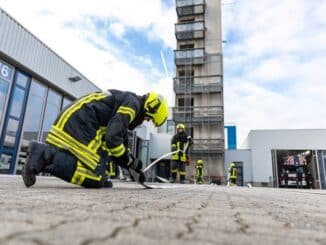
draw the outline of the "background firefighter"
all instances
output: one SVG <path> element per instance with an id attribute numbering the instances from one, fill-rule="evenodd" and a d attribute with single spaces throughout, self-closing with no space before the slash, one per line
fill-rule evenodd
<path id="1" fill-rule="evenodd" d="M 229 173 L 229 180 L 230 186 L 236 186 L 237 172 L 237 170 L 235 165 L 233 162 L 230 164 Z"/>
<path id="2" fill-rule="evenodd" d="M 171 156 L 171 177 L 170 182 L 173 183 L 176 181 L 177 175 L 179 172 L 180 182 L 180 183 L 184 183 L 186 174 L 185 166 L 188 156 L 187 157 L 187 152 L 189 148 L 184 151 L 187 142 L 189 142 L 189 147 L 192 143 L 192 141 L 191 136 L 188 136 L 185 131 L 185 125 L 181 123 L 179 123 L 176 128 L 177 132 L 173 137 L 171 141 L 171 151 L 174 151 L 179 150 L 179 151 Z"/>
<path id="3" fill-rule="evenodd" d="M 202 184 L 204 183 L 203 179 L 204 175 L 204 171 L 203 162 L 202 160 L 198 160 L 196 165 L 195 166 L 195 172 L 196 184 Z"/>
<path id="4" fill-rule="evenodd" d="M 68 182 L 90 188 L 111 187 L 112 183 L 108 180 L 108 176 L 112 170 L 110 167 L 110 161 L 127 169 L 134 180 L 143 183 L 145 178 L 141 170 L 142 166 L 141 161 L 134 157 L 128 150 L 128 129 L 132 130 L 139 125 L 145 120 L 152 120 L 155 126 L 160 126 L 166 121 L 168 114 L 168 106 L 165 98 L 155 92 L 151 92 L 143 96 L 139 96 L 133 93 L 116 90 L 109 90 L 89 94 L 77 100 L 62 111 L 52 126 L 46 140 L 47 144 L 36 142 L 31 142 L 29 149 L 29 156 L 23 168 L 22 174 L 24 182 L 27 187 L 32 186 L 36 180 L 36 174 L 43 172 L 49 173 Z"/>

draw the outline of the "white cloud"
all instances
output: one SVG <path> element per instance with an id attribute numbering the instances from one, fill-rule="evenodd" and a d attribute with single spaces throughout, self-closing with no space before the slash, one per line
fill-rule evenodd
<path id="1" fill-rule="evenodd" d="M 237 1 L 232 5 L 223 7 L 224 38 L 230 38 L 224 47 L 225 91 L 225 122 L 235 122 L 238 128 L 240 146 L 250 129 L 290 128 L 325 128 L 326 113 L 323 109 L 326 104 L 326 85 L 325 81 L 326 73 L 325 66 L 326 44 L 326 1 L 284 0 L 258 0 L 254 1 Z"/>
<path id="2" fill-rule="evenodd" d="M 114 35 L 118 37 L 118 38 L 122 38 L 126 30 L 125 26 L 121 23 L 117 22 L 112 22 L 114 23 L 110 23 L 109 28 L 109 32 L 111 32 L 112 31 Z"/>
<path id="3" fill-rule="evenodd" d="M 168 83 L 164 72 L 155 67 L 148 54 L 136 57 L 133 52 L 127 50 L 121 45 L 108 41 L 110 36 L 120 39 L 120 44 L 133 46 L 123 37 L 128 29 L 144 33 L 149 39 L 161 42 L 163 46 L 171 47 L 174 33 L 169 30 L 174 27 L 174 8 L 166 9 L 161 0 L 140 0 L 102 1 L 98 0 L 88 1 L 65 1 L 61 0 L 51 1 L 32 0 L 28 1 L 8 0 L 0 0 L 0 6 L 62 57 L 102 89 L 113 88 L 128 90 L 141 94 L 151 90 L 160 91 L 169 98 L 170 105 L 174 103 L 171 97 L 172 91 L 172 76 Z M 98 21 L 102 24 L 101 28 L 96 25 Z"/>

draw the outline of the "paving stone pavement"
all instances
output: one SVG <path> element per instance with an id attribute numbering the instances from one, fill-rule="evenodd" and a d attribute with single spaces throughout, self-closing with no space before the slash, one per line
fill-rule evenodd
<path id="1" fill-rule="evenodd" d="M 52 177 L 38 177 L 36 185 L 30 188 L 24 187 L 21 176 L 12 176 L 0 175 L 0 244 L 78 244 L 82 245 L 97 244 L 202 244 L 326 244 L 326 192 L 319 190 L 293 190 L 262 188 L 230 187 L 211 185 L 194 185 L 160 184 L 164 189 L 144 189 L 136 183 L 120 182 L 114 182 L 114 189 L 87 189 L 74 186 Z"/>

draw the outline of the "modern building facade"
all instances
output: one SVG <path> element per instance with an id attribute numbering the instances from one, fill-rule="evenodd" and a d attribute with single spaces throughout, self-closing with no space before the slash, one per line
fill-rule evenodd
<path id="1" fill-rule="evenodd" d="M 176 75 L 174 79 L 175 105 L 173 109 L 173 119 L 176 123 L 185 123 L 187 132 L 194 138 L 194 144 L 190 152 L 192 166 L 188 167 L 187 176 L 193 178 L 193 165 L 198 159 L 202 159 L 205 164 L 205 179 L 209 181 L 212 180 L 222 180 L 224 177 L 224 121 L 223 98 L 223 77 L 221 27 L 221 4 L 220 0 L 176 0 L 177 23 L 175 25 L 175 33 L 177 44 L 177 48 L 174 52 L 174 58 L 176 69 Z"/>
<path id="2" fill-rule="evenodd" d="M 255 186 L 259 186 L 296 188 L 298 187 L 307 188 L 326 189 L 326 129 L 285 129 L 281 130 L 251 130 L 243 146 L 243 150 L 230 150 L 226 152 L 225 159 L 225 173 L 230 162 L 235 162 L 240 169 L 241 175 L 243 179 L 243 184 L 251 183 Z M 301 176 L 302 182 L 302 187 L 297 181 L 299 176 Z"/>
<path id="3" fill-rule="evenodd" d="M 36 37 L 4 11 L 0 7 L 0 173 L 12 174 L 19 173 L 26 158 L 26 152 L 28 144 L 31 140 L 35 140 L 44 141 L 51 126 L 61 109 L 73 100 L 90 92 L 100 90 L 79 72 L 49 48 Z"/>

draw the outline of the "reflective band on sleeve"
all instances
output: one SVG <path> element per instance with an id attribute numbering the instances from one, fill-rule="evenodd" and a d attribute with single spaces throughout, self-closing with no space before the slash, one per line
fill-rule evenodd
<path id="1" fill-rule="evenodd" d="M 129 123 L 130 123 L 134 120 L 135 116 L 135 110 L 129 107 L 124 106 L 120 106 L 117 111 L 117 113 L 125 114 L 129 115 L 130 118 Z"/>
<path id="2" fill-rule="evenodd" d="M 111 151 L 112 156 L 116 157 L 120 157 L 121 156 L 125 153 L 126 149 L 124 145 L 122 144 L 118 145 L 117 147 L 113 148 L 109 148 L 110 153 Z"/>

